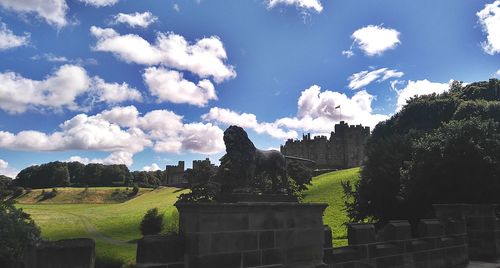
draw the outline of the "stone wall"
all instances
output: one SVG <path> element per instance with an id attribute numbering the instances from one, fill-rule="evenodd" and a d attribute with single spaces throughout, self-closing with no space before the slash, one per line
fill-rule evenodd
<path id="1" fill-rule="evenodd" d="M 82 238 L 77 239 L 71 239 L 55 241 L 43 241 L 27 249 L 24 254 L 24 268 L 94 268 L 95 264 L 95 243 L 92 239 Z"/>
<path id="2" fill-rule="evenodd" d="M 437 217 L 446 224 L 447 228 L 452 231 L 461 230 L 467 233 L 467 240 L 469 247 L 469 254 L 472 260 L 496 259 L 500 257 L 500 221 L 495 214 L 495 209 L 497 205 L 491 204 L 438 204 L 434 206 Z"/>
<path id="3" fill-rule="evenodd" d="M 323 263 L 324 233 L 322 217 L 326 204 L 302 204 L 291 202 L 272 203 L 267 201 L 260 203 L 222 203 L 192 204 L 176 204 L 179 211 L 179 232 L 185 240 L 185 265 L 190 268 L 217 267 L 320 267 Z"/>
<path id="4" fill-rule="evenodd" d="M 302 140 L 296 140 L 290 139 L 286 141 L 285 145 L 282 145 L 280 149 L 283 154 L 290 156 L 294 156 L 314 160 L 316 163 L 317 168 L 346 168 L 360 166 L 364 158 L 364 146 L 370 134 L 370 128 L 359 125 L 349 125 L 342 120 L 340 123 L 335 125 L 335 131 L 331 133 L 329 139 L 325 136 L 317 136 L 312 139 L 310 134 L 304 135 Z"/>
<path id="5" fill-rule="evenodd" d="M 136 265 L 137 268 L 155 267 L 170 268 L 184 268 L 184 242 L 182 238 L 176 234 L 170 235 L 156 235 L 146 236 L 139 240 L 137 244 Z"/>
<path id="6" fill-rule="evenodd" d="M 325 248 L 324 260 L 328 268 L 359 267 L 390 268 L 394 267 L 403 268 L 423 267 L 432 268 L 465 267 L 469 262 L 466 239 L 466 234 L 462 232 L 445 234 L 444 225 L 436 219 L 421 220 L 419 224 L 419 238 L 411 238 L 411 231 L 410 224 L 406 221 L 393 221 L 376 233 L 373 224 L 348 224 L 348 240 L 349 246 L 336 248 Z"/>
<path id="7" fill-rule="evenodd" d="M 184 178 L 185 166 L 185 162 L 183 161 L 178 161 L 178 165 L 166 165 L 165 172 L 166 173 L 165 178 L 165 184 L 169 186 L 173 186 L 182 185 L 186 183 L 186 181 Z"/>

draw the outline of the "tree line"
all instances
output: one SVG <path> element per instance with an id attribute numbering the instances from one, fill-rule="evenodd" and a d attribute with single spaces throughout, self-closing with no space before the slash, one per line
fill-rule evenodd
<path id="1" fill-rule="evenodd" d="M 75 187 L 96 186 L 121 186 L 138 185 L 141 187 L 153 187 L 163 184 L 165 175 L 163 171 L 138 171 L 130 172 L 126 165 L 107 165 L 95 163 L 85 164 L 78 162 L 64 162 L 56 161 L 38 165 L 34 165 L 21 170 L 11 184 L 14 186 L 28 188 L 46 188 L 71 186 Z M 2 180 L 8 181 L 7 177 Z M 2 183 L 7 185 L 7 182 Z"/>

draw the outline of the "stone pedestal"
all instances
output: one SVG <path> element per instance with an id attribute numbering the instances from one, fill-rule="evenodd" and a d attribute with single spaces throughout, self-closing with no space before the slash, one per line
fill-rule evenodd
<path id="1" fill-rule="evenodd" d="M 180 203 L 176 204 L 179 214 L 179 233 L 185 240 L 185 249 L 184 260 L 185 266 L 190 268 L 221 267 L 324 267 L 323 258 L 324 232 L 322 217 L 326 204 L 301 204 L 294 202 L 242 202 L 238 203 Z"/>

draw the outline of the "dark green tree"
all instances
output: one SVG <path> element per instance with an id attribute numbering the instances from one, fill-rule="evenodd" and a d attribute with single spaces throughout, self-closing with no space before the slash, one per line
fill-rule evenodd
<path id="1" fill-rule="evenodd" d="M 159 214 L 157 208 L 152 208 L 147 211 L 142 220 L 140 224 L 140 230 L 142 235 L 154 235 L 160 233 L 162 229 L 163 225 L 163 214 Z"/>
<path id="2" fill-rule="evenodd" d="M 19 267 L 23 251 L 30 244 L 40 240 L 40 231 L 28 214 L 24 213 L 21 209 L 16 208 L 11 202 L 0 201 L 0 267 Z"/>

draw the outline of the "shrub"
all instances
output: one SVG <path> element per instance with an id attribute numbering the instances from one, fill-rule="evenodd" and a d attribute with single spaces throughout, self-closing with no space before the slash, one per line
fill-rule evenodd
<path id="1" fill-rule="evenodd" d="M 141 222 L 140 226 L 140 230 L 142 235 L 154 235 L 159 233 L 162 231 L 163 223 L 163 214 L 159 214 L 157 208 L 152 208 L 147 211 L 144 217 Z"/>
<path id="2" fill-rule="evenodd" d="M 0 249 L 0 267 L 18 267 L 21 257 L 23 251 L 30 243 L 34 243 L 40 239 L 40 231 L 28 214 L 17 208 L 10 202 L 4 202 L 0 201 Z"/>
<path id="3" fill-rule="evenodd" d="M 139 187 L 136 185 L 135 184 L 132 190 L 131 195 L 132 196 L 133 196 L 137 195 L 139 191 Z"/>

